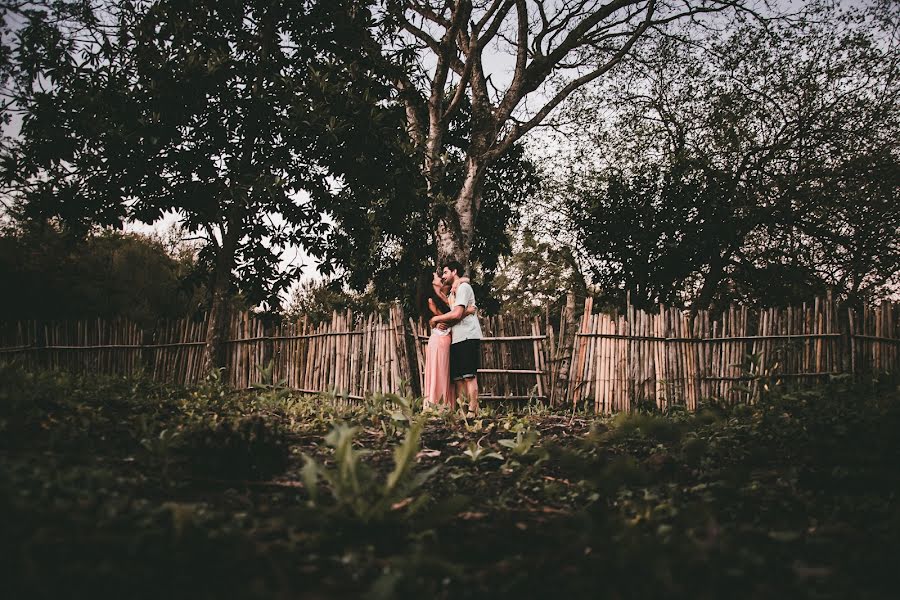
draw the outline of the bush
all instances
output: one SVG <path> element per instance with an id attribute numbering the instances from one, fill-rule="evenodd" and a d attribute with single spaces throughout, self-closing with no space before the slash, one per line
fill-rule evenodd
<path id="1" fill-rule="evenodd" d="M 677 441 L 681 436 L 685 425 L 665 416 L 642 413 L 627 413 L 623 412 L 616 415 L 611 423 L 612 428 L 599 436 L 599 440 L 614 443 L 635 436 L 664 443 Z"/>
<path id="2" fill-rule="evenodd" d="M 265 479 L 285 471 L 288 462 L 289 446 L 284 431 L 277 425 L 267 422 L 259 414 L 209 424 L 201 423 L 186 431 L 180 450 L 187 460 L 190 471 L 196 475 L 239 479 L 246 478 Z"/>

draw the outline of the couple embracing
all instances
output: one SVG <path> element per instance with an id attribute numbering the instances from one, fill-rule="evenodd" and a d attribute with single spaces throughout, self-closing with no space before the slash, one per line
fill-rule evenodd
<path id="1" fill-rule="evenodd" d="M 423 320 L 427 320 L 431 328 L 431 334 L 426 348 L 424 402 L 424 408 L 434 410 L 455 409 L 457 399 L 469 405 L 467 417 L 476 416 L 479 410 L 477 373 L 480 366 L 480 344 L 482 337 L 481 327 L 477 317 L 474 293 L 468 279 L 464 275 L 464 266 L 457 261 L 448 261 L 440 272 L 425 274 L 420 281 L 419 292 L 419 307 Z"/>

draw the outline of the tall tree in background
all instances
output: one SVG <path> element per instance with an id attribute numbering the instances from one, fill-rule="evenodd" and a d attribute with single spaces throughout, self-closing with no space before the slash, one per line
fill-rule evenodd
<path id="1" fill-rule="evenodd" d="M 415 283 L 423 269 L 436 268 L 429 205 L 424 183 L 415 163 L 416 149 L 410 145 L 404 162 L 405 176 L 393 178 L 394 188 L 372 193 L 373 202 L 354 202 L 353 193 L 358 184 L 343 191 L 347 201 L 335 202 L 321 208 L 334 222 L 334 227 L 330 230 L 324 256 L 325 262 L 336 270 L 336 278 L 329 285 L 346 285 L 356 292 L 374 292 L 381 301 L 401 299 L 414 311 Z M 483 186 L 481 213 L 469 259 L 477 268 L 475 285 L 479 298 L 486 301 L 501 257 L 511 251 L 510 229 L 516 227 L 522 206 L 539 192 L 541 182 L 537 167 L 526 155 L 523 145 L 515 144 L 507 152 L 487 169 Z M 451 194 L 465 177 L 465 153 L 468 143 L 469 106 L 465 100 L 451 123 L 445 138 L 443 193 Z M 354 151 L 362 153 L 370 152 L 368 147 L 361 147 Z"/>
<path id="2" fill-rule="evenodd" d="M 571 292 L 579 302 L 590 294 L 584 276 L 570 246 L 552 244 L 526 228 L 517 237 L 517 243 L 511 255 L 503 260 L 494 283 L 495 293 L 504 310 L 517 314 L 543 315 L 546 311 L 555 318 L 566 301 L 567 294 Z"/>
<path id="3" fill-rule="evenodd" d="M 0 229 L 0 278 L 9 292 L 0 296 L 0 314 L 4 320 L 61 320 L 95 318 L 117 319 L 124 318 L 148 327 L 156 324 L 158 320 L 194 316 L 204 300 L 203 282 L 190 276 L 195 265 L 192 253 L 185 251 L 175 256 L 162 240 L 135 234 L 107 231 L 85 238 L 53 226 L 31 222 L 22 227 Z"/>
<path id="4" fill-rule="evenodd" d="M 595 282 L 631 294 L 635 304 L 687 303 L 698 309 L 731 301 L 785 303 L 806 300 L 830 287 L 850 301 L 875 300 L 899 283 L 900 261 L 900 48 L 897 5 L 875 1 L 866 7 L 813 6 L 801 21 L 768 23 L 764 28 L 751 21 L 726 35 L 696 36 L 694 46 L 665 41 L 648 47 L 598 94 L 595 109 L 618 115 L 610 127 L 599 126 L 592 141 L 595 167 L 585 178 L 563 175 L 575 200 L 567 206 Z"/>
<path id="5" fill-rule="evenodd" d="M 229 296 L 237 285 L 250 303 L 278 304 L 278 296 L 302 265 L 279 269 L 280 250 L 298 244 L 315 256 L 324 256 L 326 226 L 321 211 L 350 202 L 371 204 L 405 178 L 406 152 L 391 142 L 404 136 L 403 111 L 378 101 L 389 94 L 375 75 L 380 57 L 360 52 L 358 43 L 373 26 L 366 2 L 342 1 L 285 3 L 260 0 L 237 2 L 103 0 L 94 2 L 48 2 L 45 7 L 15 10 L 14 46 L 4 57 L 7 109 L 23 116 L 20 136 L 3 140 L 2 171 L 8 195 L 16 199 L 25 215 L 60 220 L 70 227 L 117 226 L 128 218 L 152 224 L 170 210 L 182 215 L 184 228 L 205 240 L 201 255 L 211 274 L 206 361 L 209 368 L 218 364 Z M 353 193 L 336 193 L 334 183 L 343 179 Z"/>
<path id="6" fill-rule="evenodd" d="M 698 0 L 690 3 L 666 0 L 636 0 L 553 2 L 519 0 L 387 0 L 386 34 L 378 39 L 384 53 L 404 67 L 393 82 L 406 109 L 408 134 L 419 152 L 426 188 L 429 215 L 437 257 L 469 259 L 481 211 L 486 173 L 523 135 L 545 122 L 551 112 L 577 89 L 603 77 L 628 57 L 639 41 L 659 35 L 671 22 L 742 6 L 740 1 Z M 466 99 L 471 106 L 461 182 L 449 191 L 444 183 L 447 160 L 445 156 L 449 126 Z M 511 56 L 513 73 L 507 77 L 490 67 L 488 55 Z"/>

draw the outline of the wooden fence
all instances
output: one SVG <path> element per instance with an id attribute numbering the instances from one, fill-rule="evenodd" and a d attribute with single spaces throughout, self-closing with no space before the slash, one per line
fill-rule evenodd
<path id="1" fill-rule="evenodd" d="M 628 410 L 638 402 L 652 402 L 662 407 L 682 403 L 692 410 L 702 398 L 716 398 L 731 402 L 753 402 L 764 388 L 789 382 L 805 384 L 840 375 L 860 377 L 881 373 L 900 373 L 900 329 L 896 306 L 889 303 L 859 311 L 841 309 L 830 298 L 799 307 L 756 311 L 734 306 L 716 319 L 704 311 L 694 315 L 662 306 L 657 314 L 628 308 L 623 314 L 593 314 L 590 298 L 579 311 L 571 300 L 557 317 L 527 318 L 507 315 L 481 319 L 484 333 L 480 387 L 484 400 L 540 398 L 555 404 L 589 404 L 598 412 Z M 262 369 L 272 364 L 271 377 L 294 389 L 312 393 L 329 392 L 359 400 L 375 392 L 395 392 L 406 386 L 417 394 L 422 386 L 426 331 L 395 306 L 384 315 L 361 317 L 335 312 L 330 321 L 314 325 L 306 321 L 270 327 L 248 312 L 233 317 L 226 343 L 225 383 L 243 389 L 262 380 Z M 128 321 L 20 322 L 0 324 L 0 362 L 17 362 L 28 368 L 49 368 L 80 372 L 131 375 L 141 372 L 161 381 L 192 385 L 202 379 L 205 321 L 185 319 L 145 330 Z"/>
<path id="2" fill-rule="evenodd" d="M 629 308 L 624 315 L 591 314 L 591 299 L 587 301 L 575 338 L 566 398 L 570 402 L 591 402 L 598 413 L 629 410 L 636 401 L 652 402 L 661 407 L 680 403 L 693 410 L 702 398 L 716 398 L 733 403 L 754 401 L 765 388 L 789 383 L 810 384 L 838 375 L 859 376 L 900 372 L 900 336 L 896 307 L 889 303 L 858 313 L 852 310 L 840 310 L 830 298 L 797 308 L 769 309 L 752 312 L 745 307 L 731 307 L 716 321 L 704 310 L 692 317 L 679 310 L 663 307 L 655 315 Z"/>

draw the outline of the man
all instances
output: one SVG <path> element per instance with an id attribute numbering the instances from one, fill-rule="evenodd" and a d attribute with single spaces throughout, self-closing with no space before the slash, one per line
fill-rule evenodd
<path id="1" fill-rule="evenodd" d="M 451 331 L 452 339 L 450 350 L 450 379 L 455 385 L 458 399 L 468 398 L 468 416 L 476 416 L 479 411 L 477 374 L 481 360 L 480 347 L 482 332 L 477 316 L 473 314 L 465 315 L 466 308 L 475 303 L 474 291 L 469 283 L 457 281 L 464 276 L 464 266 L 457 261 L 451 260 L 444 265 L 442 271 L 442 282 L 457 288 L 451 303 L 451 310 L 447 313 L 433 317 L 430 321 L 432 328 L 441 323 L 452 323 Z"/>

